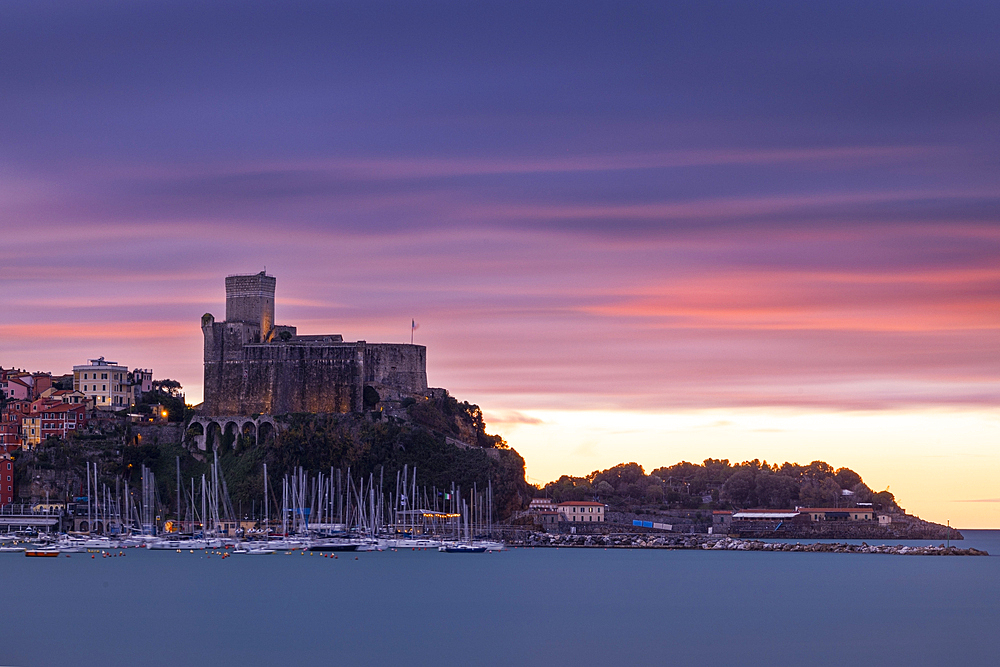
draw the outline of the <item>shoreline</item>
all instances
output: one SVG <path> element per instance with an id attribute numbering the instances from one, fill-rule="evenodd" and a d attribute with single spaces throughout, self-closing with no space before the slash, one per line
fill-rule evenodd
<path id="1" fill-rule="evenodd" d="M 600 536 L 566 535 L 555 535 L 544 533 L 534 533 L 526 539 L 517 543 L 512 542 L 507 545 L 516 548 L 602 548 L 725 551 L 754 551 L 808 553 L 833 553 L 940 556 L 989 556 L 988 552 L 971 547 L 965 548 L 941 545 L 912 546 L 906 545 L 876 545 L 829 542 L 817 542 L 808 544 L 775 542 L 765 542 L 761 540 L 726 537 L 688 536 L 666 536 L 644 539 L 642 535 L 614 535 Z"/>

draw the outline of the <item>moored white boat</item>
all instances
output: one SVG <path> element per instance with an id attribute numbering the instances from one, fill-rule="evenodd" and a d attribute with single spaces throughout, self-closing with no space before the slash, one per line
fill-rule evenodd
<path id="1" fill-rule="evenodd" d="M 438 552 L 453 553 L 484 553 L 488 549 L 484 546 L 467 543 L 452 543 L 450 544 L 444 544 L 438 548 Z"/>
<path id="2" fill-rule="evenodd" d="M 439 539 L 427 538 L 384 538 L 379 540 L 379 544 L 383 549 L 387 548 L 404 549 L 435 549 L 441 546 L 443 542 Z"/>

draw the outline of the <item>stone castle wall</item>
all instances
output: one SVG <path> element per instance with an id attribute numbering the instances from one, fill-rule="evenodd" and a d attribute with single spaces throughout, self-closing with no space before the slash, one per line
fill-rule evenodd
<path id="1" fill-rule="evenodd" d="M 338 345 L 279 344 L 249 344 L 242 347 L 243 358 L 205 361 L 206 381 L 205 414 L 232 415 L 265 414 L 285 414 L 295 412 L 346 412 L 362 410 L 364 344 L 351 343 Z M 210 381 L 213 387 L 212 391 L 207 390 Z"/>
<path id="2" fill-rule="evenodd" d="M 421 394 L 427 391 L 426 362 L 426 347 L 407 344 L 366 344 L 364 360 L 364 384 L 392 388 L 404 394 Z"/>
<path id="3" fill-rule="evenodd" d="M 227 322 L 217 322 L 208 313 L 203 317 L 205 397 L 201 414 L 210 415 L 286 414 L 296 412 L 332 413 L 364 410 L 364 386 L 374 386 L 385 399 L 427 392 L 426 347 L 417 345 L 344 342 L 340 335 L 318 335 L 296 336 L 294 327 L 273 325 L 273 296 L 268 302 L 267 291 L 273 295 L 274 278 L 259 274 L 255 276 L 232 276 L 227 279 Z M 246 285 L 235 279 L 250 279 Z M 261 327 L 269 327 L 269 336 Z"/>

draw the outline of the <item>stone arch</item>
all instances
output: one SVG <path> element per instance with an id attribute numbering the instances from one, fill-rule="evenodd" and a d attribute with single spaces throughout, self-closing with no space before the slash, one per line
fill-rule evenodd
<path id="1" fill-rule="evenodd" d="M 196 418 L 189 423 L 187 431 L 187 438 L 196 445 L 197 449 L 205 450 L 205 437 L 206 429 L 204 424 L 201 420 Z"/>
<path id="2" fill-rule="evenodd" d="M 276 434 L 276 430 L 273 421 L 267 420 L 262 420 L 258 426 L 258 443 L 263 444 L 273 440 Z"/>
<path id="3" fill-rule="evenodd" d="M 216 450 L 227 437 L 234 445 L 240 438 L 244 443 L 262 442 L 266 439 L 273 439 L 278 430 L 278 426 L 271 415 L 260 415 L 255 418 L 247 416 L 202 416 L 194 417 L 189 424 L 189 436 L 199 450 L 205 451 L 209 449 Z"/>
<path id="4" fill-rule="evenodd" d="M 212 448 L 213 449 L 217 448 L 222 438 L 222 428 L 219 422 L 213 420 L 208 423 L 206 430 L 206 436 L 204 442 L 205 446 L 202 448 L 205 449 Z"/>
<path id="5" fill-rule="evenodd" d="M 95 532 L 100 533 L 104 533 L 104 526 L 102 521 L 98 521 L 96 522 L 95 523 Z"/>
<path id="6" fill-rule="evenodd" d="M 82 520 L 79 524 L 79 531 L 82 532 L 89 532 L 90 526 L 88 521 L 86 520 Z"/>
<path id="7" fill-rule="evenodd" d="M 257 423 L 253 420 L 247 420 L 242 425 L 240 434 L 244 445 L 252 445 L 256 443 L 258 435 L 258 428 Z"/>

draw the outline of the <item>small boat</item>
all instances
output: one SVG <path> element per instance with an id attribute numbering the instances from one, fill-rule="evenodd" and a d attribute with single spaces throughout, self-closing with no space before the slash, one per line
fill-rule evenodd
<path id="1" fill-rule="evenodd" d="M 60 553 L 60 551 L 56 549 L 49 549 L 44 548 L 40 549 L 25 550 L 25 557 L 57 557 Z"/>
<path id="2" fill-rule="evenodd" d="M 342 540 L 328 540 L 314 543 L 308 547 L 308 551 L 327 552 L 351 552 L 358 551 L 362 544 L 356 541 Z"/>
<path id="3" fill-rule="evenodd" d="M 222 545 L 213 546 L 213 543 L 205 540 L 192 539 L 188 540 L 169 540 L 151 541 L 146 543 L 147 550 L 168 550 L 175 551 L 179 549 L 198 550 L 210 548 L 217 548 Z"/>
<path id="4" fill-rule="evenodd" d="M 439 547 L 437 551 L 448 553 L 483 553 L 487 550 L 487 546 L 478 546 L 470 544 L 447 544 Z"/>
<path id="5" fill-rule="evenodd" d="M 245 552 L 248 555 L 268 555 L 276 553 L 274 550 L 265 548 L 253 548 L 255 549 L 250 549 Z"/>
<path id="6" fill-rule="evenodd" d="M 502 551 L 506 550 L 506 546 L 504 542 L 500 541 L 492 540 L 488 540 L 477 543 L 480 546 L 485 547 L 487 551 L 495 552 L 496 551 Z"/>
<path id="7" fill-rule="evenodd" d="M 26 551 L 26 548 L 22 546 L 4 546 L 0 548 L 0 553 L 9 553 L 22 552 Z"/>
<path id="8" fill-rule="evenodd" d="M 380 548 L 401 549 L 399 550 L 435 549 L 441 546 L 442 542 L 438 539 L 424 538 L 383 538 L 378 541 Z"/>

